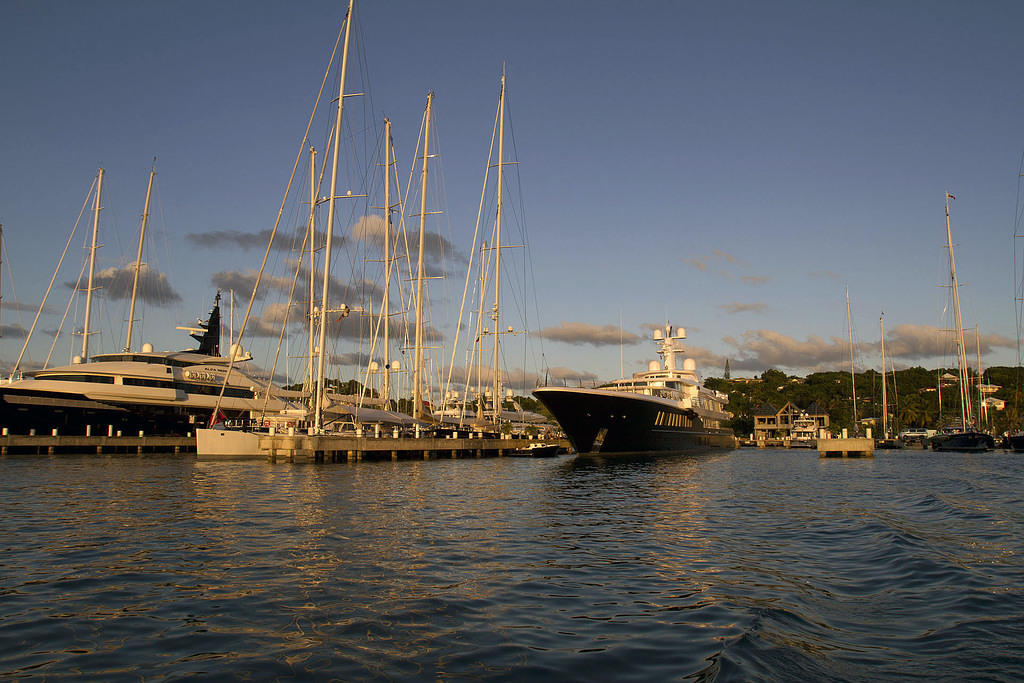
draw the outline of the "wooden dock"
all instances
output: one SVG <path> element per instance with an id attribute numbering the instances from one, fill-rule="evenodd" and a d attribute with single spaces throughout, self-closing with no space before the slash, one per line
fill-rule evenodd
<path id="1" fill-rule="evenodd" d="M 497 438 L 490 436 L 449 437 L 429 436 L 411 437 L 325 435 L 289 434 L 259 434 L 252 442 L 256 446 L 241 452 L 232 446 L 225 450 L 230 454 L 202 453 L 197 456 L 204 460 L 216 460 L 230 458 L 267 459 L 273 462 L 334 462 L 391 459 L 419 459 L 511 456 L 530 445 L 546 441 L 517 438 Z"/>
<path id="2" fill-rule="evenodd" d="M 336 462 L 378 459 L 419 459 L 477 457 L 501 457 L 518 455 L 517 451 L 533 444 L 547 442 L 539 439 L 476 437 L 463 438 L 425 437 L 365 437 L 329 435 L 316 436 L 279 434 L 259 434 L 256 447 L 244 455 L 208 455 L 199 459 L 214 460 L 230 457 L 250 459 L 265 459 L 275 462 Z M 164 453 L 197 454 L 197 441 L 194 435 L 176 436 L 1 435 L 0 440 L 0 456 L 23 454 L 53 455 L 58 454 L 125 454 Z M 568 442 L 557 442 L 568 449 Z"/>
<path id="3" fill-rule="evenodd" d="M 178 453 L 196 453 L 196 436 L 111 436 L 27 435 L 2 435 L 0 439 L 0 455 L 27 454 L 67 454 L 94 453 L 101 454 L 124 453 L 151 453 L 155 452 Z"/>

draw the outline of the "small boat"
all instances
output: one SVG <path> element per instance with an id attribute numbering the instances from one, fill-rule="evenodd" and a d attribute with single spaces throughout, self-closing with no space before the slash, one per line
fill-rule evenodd
<path id="1" fill-rule="evenodd" d="M 886 450 L 903 449 L 903 444 L 899 439 L 890 437 L 887 392 L 887 386 L 885 356 L 884 321 L 884 312 L 880 317 L 880 324 L 882 383 L 882 437 L 875 440 L 874 449 Z"/>
<path id="2" fill-rule="evenodd" d="M 995 446 L 994 437 L 989 434 L 971 429 L 961 429 L 957 428 L 939 432 L 930 439 L 931 449 L 937 451 L 976 452 L 982 452 L 992 450 Z"/>
<path id="3" fill-rule="evenodd" d="M 903 448 L 910 449 L 928 449 L 930 436 L 928 430 L 921 428 L 907 428 L 899 433 L 898 438 Z"/>
<path id="4" fill-rule="evenodd" d="M 789 448 L 815 448 L 817 441 L 817 424 L 816 419 L 803 412 L 800 416 L 794 418 L 789 443 Z"/>
<path id="5" fill-rule="evenodd" d="M 697 374 L 694 359 L 688 358 L 677 364 L 678 356 L 684 352 L 681 342 L 686 338 L 685 330 L 667 325 L 665 329 L 655 330 L 654 336 L 664 367 L 657 361 L 651 361 L 647 370 L 596 388 L 542 387 L 532 392 L 556 418 L 576 452 L 581 454 L 668 451 L 691 452 L 737 448 L 737 441 L 731 430 L 721 427 L 733 415 L 725 410 L 729 396 L 703 386 Z"/>
<path id="6" fill-rule="evenodd" d="M 554 457 L 558 455 L 561 449 L 560 445 L 556 443 L 534 442 L 525 447 L 519 448 L 514 450 L 510 455 L 522 457 Z"/>

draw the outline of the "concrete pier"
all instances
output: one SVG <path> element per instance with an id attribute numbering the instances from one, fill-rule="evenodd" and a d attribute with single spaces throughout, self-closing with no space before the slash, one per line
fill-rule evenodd
<path id="1" fill-rule="evenodd" d="M 847 438 L 834 438 L 818 439 L 817 446 L 820 457 L 873 457 L 874 443 L 873 438 L 862 438 L 849 437 Z"/>
<path id="2" fill-rule="evenodd" d="M 299 434 L 249 434 L 251 447 L 228 453 L 205 454 L 199 458 L 211 460 L 230 458 L 267 459 L 273 462 L 353 462 L 372 459 L 424 459 L 474 457 L 501 457 L 542 440 L 477 436 L 468 438 L 345 436 L 332 435 L 314 436 Z M 194 455 L 197 451 L 197 436 L 53 435 L 0 435 L 0 456 L 20 454 L 106 454 L 177 453 Z M 567 448 L 568 442 L 557 442 Z"/>
<path id="3" fill-rule="evenodd" d="M 51 433 L 50 435 L 0 435 L 0 455 L 27 454 L 63 454 L 86 453 L 108 454 L 115 453 L 150 453 L 155 452 L 196 453 L 196 436 L 134 436 L 56 435 Z"/>
<path id="4" fill-rule="evenodd" d="M 259 436 L 256 448 L 251 453 L 222 455 L 211 453 L 199 454 L 200 459 L 219 459 L 226 457 L 266 458 L 272 461 L 301 462 L 351 462 L 374 459 L 423 459 L 471 457 L 502 457 L 519 448 L 523 448 L 536 441 L 525 439 L 478 437 L 458 438 L 418 437 L 380 438 L 374 437 L 326 435 L 313 436 L 298 434 L 266 434 Z"/>

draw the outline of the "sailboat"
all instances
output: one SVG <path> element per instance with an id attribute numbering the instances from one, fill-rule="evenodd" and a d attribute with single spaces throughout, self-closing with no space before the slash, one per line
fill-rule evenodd
<path id="1" fill-rule="evenodd" d="M 309 406 L 290 408 L 277 412 L 267 411 L 256 430 L 197 429 L 197 454 L 202 455 L 244 455 L 256 453 L 262 430 L 305 430 L 311 435 L 323 435 L 347 427 L 361 437 L 363 425 L 373 424 L 392 427 L 421 426 L 421 421 L 400 413 L 360 405 L 364 400 L 362 396 L 341 396 L 331 391 L 327 381 L 328 321 L 340 314 L 338 320 L 352 313 L 366 312 L 361 308 L 330 302 L 332 250 L 338 201 L 368 196 L 339 191 L 340 142 L 343 136 L 342 125 L 345 101 L 356 94 L 346 91 L 346 84 L 355 0 L 350 0 L 339 38 L 342 50 L 338 79 L 338 90 L 332 122 L 329 193 L 325 199 L 318 200 L 316 190 L 315 153 L 310 149 L 310 210 L 307 239 L 310 245 L 310 306 L 309 364 L 305 382 Z M 313 302 L 315 265 L 314 261 L 315 209 L 322 201 L 328 208 L 323 249 L 322 288 L 318 306 Z M 390 145 L 390 124 L 386 126 L 386 178 L 390 179 L 392 156 Z M 390 213 L 395 207 L 386 195 L 385 200 L 386 226 L 390 236 Z M 256 296 L 255 287 L 239 334 L 241 339 Z M 385 271 L 391 268 L 391 256 L 387 253 Z M 397 363 L 386 363 L 388 371 L 397 369 Z M 419 280 L 422 284 L 422 237 Z M 257 288 L 267 259 L 257 275 Z M 387 303 L 382 306 L 387 316 Z M 271 238 L 278 228 L 276 223 Z"/>
<path id="2" fill-rule="evenodd" d="M 881 438 L 876 439 L 875 448 L 882 449 L 899 449 L 903 447 L 902 442 L 898 439 L 892 437 L 890 432 L 888 408 L 884 334 L 884 312 L 880 317 L 881 351 L 881 361 L 882 371 L 881 375 L 882 383 L 881 391 L 882 395 L 882 429 Z"/>
<path id="3" fill-rule="evenodd" d="M 955 341 L 957 346 L 960 396 L 960 418 L 958 422 L 948 425 L 930 439 L 932 450 L 967 452 L 991 450 L 994 446 L 994 440 L 992 436 L 974 429 L 971 400 L 968 394 L 969 379 L 954 251 L 951 234 L 949 207 L 949 199 L 955 199 L 948 191 L 945 195 L 946 229 L 949 266 L 955 328 Z"/>
<path id="4" fill-rule="evenodd" d="M 514 165 L 516 161 L 507 161 L 505 148 L 507 79 L 504 71 L 501 76 L 498 102 L 491 144 L 491 154 L 497 153 L 497 162 L 489 158 L 485 171 L 481 202 L 471 255 L 475 258 L 484 198 L 487 193 L 491 168 L 496 169 L 496 178 L 493 185 L 495 202 L 494 220 L 490 244 L 485 240 L 480 243 L 478 266 L 479 272 L 479 296 L 477 300 L 475 334 L 463 389 L 448 389 L 445 393 L 445 405 L 436 415 L 443 423 L 462 425 L 470 424 L 478 431 L 496 432 L 509 425 L 544 424 L 548 419 L 538 413 L 524 410 L 512 400 L 512 391 L 503 386 L 501 369 L 502 337 L 521 333 L 511 326 L 502 327 L 503 274 L 502 255 L 511 245 L 505 243 L 503 231 L 505 217 L 504 194 L 507 184 L 505 167 Z M 462 314 L 465 310 L 467 293 L 475 264 L 472 259 L 468 268 L 457 330 L 461 328 Z M 491 374 L 489 386 L 484 386 L 484 353 L 491 355 Z M 457 336 L 449 369 L 449 387 L 458 347 Z M 476 378 L 475 400 L 467 400 L 472 391 L 470 387 L 474 373 Z M 491 304 L 485 309 L 485 300 L 492 300 Z M 489 349 L 485 350 L 486 341 L 491 341 Z M 491 321 L 485 328 L 485 321 Z"/>

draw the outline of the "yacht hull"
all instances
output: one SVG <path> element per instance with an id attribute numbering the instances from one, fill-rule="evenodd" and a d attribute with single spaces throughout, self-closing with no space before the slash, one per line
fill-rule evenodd
<path id="1" fill-rule="evenodd" d="M 994 438 L 990 435 L 980 432 L 968 431 L 945 434 L 938 434 L 932 437 L 930 441 L 932 450 L 939 451 L 970 452 L 982 452 L 992 450 L 994 446 Z"/>
<path id="2" fill-rule="evenodd" d="M 120 432 L 126 435 L 142 432 L 147 435 L 158 436 L 185 435 L 195 431 L 197 425 L 203 425 L 209 419 L 212 409 L 193 405 L 175 404 L 149 404 L 137 402 L 126 403 L 98 400 L 85 395 L 68 392 L 39 391 L 2 387 L 0 391 L 0 427 L 6 428 L 10 434 L 27 434 L 50 435 L 55 428 L 61 435 L 83 435 L 90 431 L 94 435 Z M 226 417 L 233 418 L 241 415 L 238 411 L 222 410 Z"/>
<path id="3" fill-rule="evenodd" d="M 699 416 L 693 411 L 680 408 L 673 402 L 625 392 L 549 387 L 534 390 L 534 394 L 554 415 L 577 453 L 672 452 L 700 452 L 717 449 L 732 449 L 738 445 L 731 431 L 705 428 Z"/>

